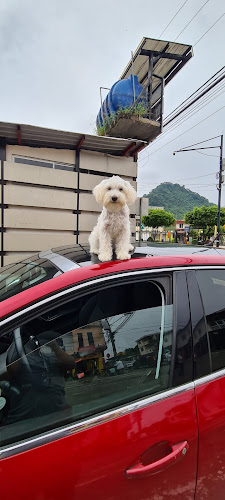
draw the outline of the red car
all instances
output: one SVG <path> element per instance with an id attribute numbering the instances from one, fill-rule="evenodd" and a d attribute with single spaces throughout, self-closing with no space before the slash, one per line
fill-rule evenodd
<path id="1" fill-rule="evenodd" d="M 1 500 L 57 500 L 88 499 L 99 500 L 224 499 L 225 463 L 225 256 L 223 250 L 205 248 L 165 249 L 149 247 L 136 249 L 130 261 L 114 261 L 106 263 L 93 263 L 86 246 L 77 245 L 42 252 L 16 264 L 11 264 L 0 270 L 0 482 Z M 126 361 L 130 357 L 132 364 L 128 369 Z"/>

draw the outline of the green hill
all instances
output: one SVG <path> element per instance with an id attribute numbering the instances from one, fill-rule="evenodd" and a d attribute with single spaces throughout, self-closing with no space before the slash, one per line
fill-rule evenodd
<path id="1" fill-rule="evenodd" d="M 148 194 L 143 196 L 149 198 L 149 205 L 162 207 L 163 206 L 166 211 L 170 212 L 174 215 L 177 220 L 183 219 L 186 212 L 191 211 L 195 207 L 199 207 L 203 205 L 207 207 L 213 205 L 213 203 L 211 203 L 204 197 L 178 184 L 168 183 L 170 182 L 166 182 L 161 184 L 154 189 Z"/>

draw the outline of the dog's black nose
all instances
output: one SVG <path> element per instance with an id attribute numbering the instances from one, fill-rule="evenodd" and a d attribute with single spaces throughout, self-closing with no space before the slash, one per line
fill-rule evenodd
<path id="1" fill-rule="evenodd" d="M 115 195 L 113 198 L 112 196 L 112 201 L 115 202 L 117 201 L 117 197 Z"/>

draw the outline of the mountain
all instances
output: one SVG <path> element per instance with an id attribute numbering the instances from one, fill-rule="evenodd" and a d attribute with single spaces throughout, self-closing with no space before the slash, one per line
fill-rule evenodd
<path id="1" fill-rule="evenodd" d="M 162 207 L 163 206 L 166 211 L 170 212 L 174 215 L 177 220 L 183 219 L 187 211 L 192 211 L 194 207 L 199 207 L 203 205 L 207 207 L 213 205 L 213 203 L 211 203 L 204 197 L 178 184 L 168 183 L 170 182 L 166 182 L 161 184 L 155 188 L 148 194 L 143 196 L 149 198 L 149 205 Z"/>

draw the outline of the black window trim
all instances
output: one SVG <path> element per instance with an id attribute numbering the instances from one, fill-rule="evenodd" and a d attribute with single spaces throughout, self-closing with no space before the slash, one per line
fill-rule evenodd
<path id="1" fill-rule="evenodd" d="M 196 270 L 191 269 L 186 272 L 187 276 L 188 292 L 189 296 L 190 308 L 191 321 L 192 337 L 193 359 L 193 380 L 197 381 L 202 378 L 212 374 L 212 363 L 210 346 L 209 337 L 206 320 L 205 312 L 201 294 L 196 274 Z M 208 357 L 208 362 L 207 373 L 200 376 L 196 375 L 194 367 L 194 351 L 195 353 L 194 344 L 194 335 L 196 326 L 200 323 L 201 320 L 203 320 L 206 333 L 207 341 L 208 353 L 207 351 Z M 194 311 L 191 306 L 193 301 L 199 301 L 199 306 L 194 316 Z"/>
<path id="2" fill-rule="evenodd" d="M 165 277 L 168 277 L 166 296 L 170 298 L 170 304 L 172 300 L 172 269 L 152 269 L 148 271 L 144 270 L 119 273 L 113 275 L 101 276 L 97 278 L 83 282 L 75 284 L 72 287 L 61 290 L 40 300 L 9 316 L 0 323 L 0 336 L 26 323 L 39 314 L 39 310 L 41 310 L 42 314 L 49 311 L 54 307 L 62 305 L 67 302 L 80 297 L 80 295 L 84 296 L 98 290 L 110 287 L 112 284 L 112 280 L 117 280 L 114 285 L 118 286 L 122 284 L 128 284 L 132 282 L 142 281 L 147 280 L 150 274 L 151 280 L 156 282 L 161 287 L 166 288 L 161 284 L 162 278 L 158 275 L 163 272 L 163 280 L 165 283 Z M 54 306 L 51 304 L 54 300 Z"/>

